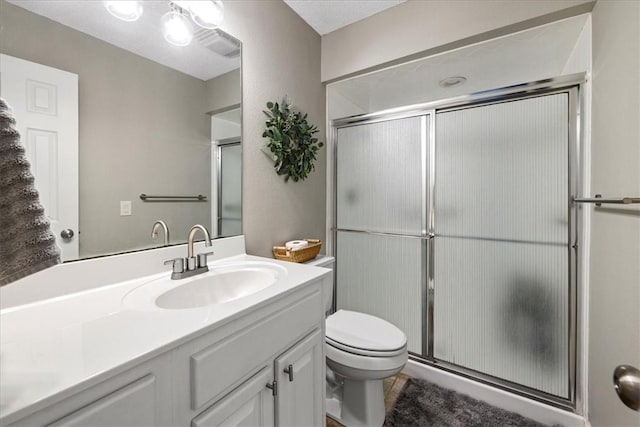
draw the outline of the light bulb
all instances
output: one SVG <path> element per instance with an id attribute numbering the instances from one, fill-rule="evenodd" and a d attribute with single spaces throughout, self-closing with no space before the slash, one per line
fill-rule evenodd
<path id="1" fill-rule="evenodd" d="M 190 44 L 193 38 L 193 34 L 190 22 L 183 14 L 176 10 L 173 10 L 162 16 L 162 30 L 164 37 L 168 42 L 177 46 L 186 46 Z"/>
<path id="2" fill-rule="evenodd" d="M 174 3 L 180 7 L 190 12 L 191 17 L 195 23 L 201 27 L 208 29 L 214 29 L 220 26 L 224 17 L 224 6 L 221 0 L 174 0 Z"/>
<path id="3" fill-rule="evenodd" d="M 143 12 L 143 8 L 139 1 L 135 0 L 116 0 L 114 1 L 104 1 L 104 6 L 111 15 L 121 20 L 131 22 L 139 19 Z"/>

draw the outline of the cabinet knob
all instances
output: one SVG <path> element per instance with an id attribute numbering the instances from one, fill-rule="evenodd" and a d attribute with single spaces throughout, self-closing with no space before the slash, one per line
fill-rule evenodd
<path id="1" fill-rule="evenodd" d="M 294 379 L 293 374 L 294 376 L 293 365 L 291 364 L 289 364 L 287 368 L 284 369 L 284 373 L 288 374 L 289 380 L 291 382 L 293 382 Z"/>

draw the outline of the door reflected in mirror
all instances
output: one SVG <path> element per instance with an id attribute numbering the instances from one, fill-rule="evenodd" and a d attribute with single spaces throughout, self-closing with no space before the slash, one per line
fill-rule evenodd
<path id="1" fill-rule="evenodd" d="M 212 218 L 216 218 L 214 233 L 217 237 L 226 237 L 241 234 L 242 216 L 241 180 L 242 162 L 242 153 L 240 129 L 241 113 L 239 107 L 234 109 L 216 114 L 212 116 L 213 153 L 216 157 L 213 163 L 215 171 L 212 175 L 212 187 L 216 193 L 216 201 Z"/>
<path id="2" fill-rule="evenodd" d="M 12 108 L 30 161 L 40 196 L 66 261 L 164 246 L 163 236 L 152 238 L 152 228 L 157 219 L 164 221 L 170 230 L 170 244 L 183 244 L 192 224 L 203 224 L 217 237 L 241 234 L 241 42 L 220 30 L 197 29 L 190 45 L 179 47 L 168 43 L 162 35 L 161 18 L 169 9 L 169 2 L 143 1 L 144 12 L 136 22 L 124 22 L 112 16 L 100 1 L 32 1 L 0 0 L 0 57 L 1 77 L 0 94 Z M 142 194 L 166 198 L 140 198 Z"/>

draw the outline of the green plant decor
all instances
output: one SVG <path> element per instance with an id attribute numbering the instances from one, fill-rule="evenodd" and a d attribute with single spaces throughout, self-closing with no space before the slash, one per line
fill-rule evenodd
<path id="1" fill-rule="evenodd" d="M 323 145 L 314 135 L 319 132 L 317 126 L 308 124 L 306 113 L 292 111 L 290 104 L 285 97 L 280 105 L 276 102 L 267 102 L 267 108 L 264 112 L 267 117 L 266 128 L 262 136 L 268 139 L 267 148 L 274 161 L 274 168 L 278 175 L 284 175 L 286 183 L 290 178 L 295 182 L 306 179 L 314 167 L 314 163 L 317 159 L 316 154 Z"/>

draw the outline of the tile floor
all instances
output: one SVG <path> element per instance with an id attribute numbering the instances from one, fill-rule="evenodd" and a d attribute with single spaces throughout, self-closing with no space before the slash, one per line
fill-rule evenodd
<path id="1" fill-rule="evenodd" d="M 392 407 L 399 395 L 405 383 L 409 377 L 401 373 L 396 376 L 388 378 L 383 381 L 383 388 L 385 400 L 385 410 L 388 411 Z M 328 417 L 326 417 L 326 427 L 343 427 L 343 425 Z"/>

